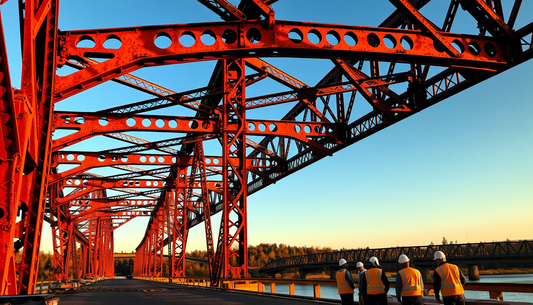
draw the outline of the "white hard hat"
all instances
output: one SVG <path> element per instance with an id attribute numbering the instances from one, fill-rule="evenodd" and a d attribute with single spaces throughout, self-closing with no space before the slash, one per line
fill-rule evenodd
<path id="1" fill-rule="evenodd" d="M 438 251 L 434 252 L 434 260 L 440 259 L 444 259 L 446 257 L 444 253 L 441 251 Z"/>
<path id="2" fill-rule="evenodd" d="M 339 266 L 342 266 L 348 262 L 344 259 L 340 259 L 339 262 Z"/>
<path id="3" fill-rule="evenodd" d="M 399 257 L 398 261 L 400 264 L 404 263 L 409 262 L 409 258 L 406 256 L 408 255 L 402 254 Z"/>
<path id="4" fill-rule="evenodd" d="M 379 261 L 377 257 L 374 256 L 369 259 L 369 260 L 372 265 L 377 266 L 379 265 Z"/>
<path id="5" fill-rule="evenodd" d="M 356 265 L 356 267 L 364 267 L 364 264 L 361 262 L 357 262 Z"/>

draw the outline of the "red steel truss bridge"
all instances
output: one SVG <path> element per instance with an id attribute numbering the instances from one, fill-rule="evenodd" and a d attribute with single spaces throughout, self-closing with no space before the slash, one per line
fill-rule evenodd
<path id="1" fill-rule="evenodd" d="M 522 0 L 449 0 L 440 20 L 426 18 L 421 11 L 431 0 L 390 0 L 394 8 L 384 20 L 376 20 L 375 27 L 277 20 L 273 8 L 279 0 L 242 0 L 237 5 L 224 0 L 196 0 L 212 12 L 216 22 L 73 30 L 59 29 L 59 0 L 19 0 L 22 63 L 20 88 L 13 88 L 6 53 L 5 32 L 0 28 L 0 238 L 0 294 L 32 294 L 36 283 L 41 234 L 44 220 L 52 226 L 55 280 L 67 280 L 71 266 L 74 279 L 90 276 L 113 276 L 113 231 L 137 217 L 150 217 L 145 235 L 136 250 L 134 275 L 161 277 L 164 251 L 171 255 L 170 270 L 173 277 L 184 276 L 185 266 L 184 256 L 189 229 L 198 225 L 204 226 L 212 282 L 215 286 L 220 279 L 248 277 L 247 234 L 247 197 L 299 170 L 480 82 L 530 59 L 533 55 L 532 41 L 533 23 L 515 26 L 518 17 L 533 19 L 533 15 L 521 11 Z M 214 70 L 205 77 L 204 86 L 184 91 L 176 91 L 139 76 L 147 68 L 207 62 L 216 63 Z M 61 102 L 75 100 L 89 89 L 101 86 L 107 82 L 117 83 L 151 98 L 131 100 L 124 98 L 114 104 L 92 111 L 78 111 L 84 107 L 59 108 Z M 306 83 L 268 62 L 272 57 L 321 59 L 334 63 L 315 85 Z M 453 26 L 465 16 L 474 21 L 472 28 L 462 33 L 453 32 Z M 246 94 L 248 89 L 265 84 L 262 95 Z M 220 228 L 212 228 L 211 216 L 221 212 Z M 104 148 L 81 145 L 96 137 Z M 355 106 L 365 104 L 369 108 L 365 114 L 356 115 Z"/>
<path id="2" fill-rule="evenodd" d="M 260 270 L 260 272 L 269 273 L 277 273 L 290 268 L 317 269 L 325 267 L 333 267 L 338 268 L 338 261 L 343 258 L 350 262 L 354 263 L 359 261 L 364 262 L 368 262 L 371 256 L 377 256 L 381 264 L 393 263 L 397 264 L 398 257 L 402 254 L 406 254 L 417 266 L 436 266 L 432 256 L 435 251 L 442 251 L 446 254 L 447 260 L 455 263 L 466 264 L 511 263 L 531 262 L 533 258 L 533 240 L 516 241 L 477 243 L 400 247 L 389 248 L 348 250 L 297 256 L 278 259 L 265 264 Z"/>

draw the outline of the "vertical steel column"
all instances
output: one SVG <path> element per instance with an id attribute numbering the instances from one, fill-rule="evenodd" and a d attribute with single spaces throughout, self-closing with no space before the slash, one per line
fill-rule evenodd
<path id="1" fill-rule="evenodd" d="M 174 265 L 173 249 L 175 243 L 174 238 L 174 234 L 175 214 L 174 216 L 175 208 L 175 190 L 171 189 L 168 189 L 165 194 L 166 225 L 167 238 L 168 244 L 167 243 L 168 264 L 168 272 L 169 280 L 170 282 L 173 275 Z"/>
<path id="2" fill-rule="evenodd" d="M 205 166 L 205 157 L 203 145 L 203 142 L 197 142 L 195 145 L 195 155 L 196 159 L 195 162 L 198 166 L 198 175 L 200 176 L 201 194 L 201 201 L 203 209 L 205 230 L 206 234 L 206 239 L 207 253 L 209 265 L 210 278 L 211 284 L 218 281 L 218 276 L 216 272 L 215 263 L 215 250 L 213 240 L 211 218 L 211 209 L 208 191 L 207 188 L 207 178 Z"/>
<path id="3" fill-rule="evenodd" d="M 51 223 L 54 261 L 54 280 L 57 281 L 68 280 L 68 268 L 71 248 L 69 244 L 71 242 L 72 238 L 73 227 L 69 219 L 69 212 L 65 210 L 66 205 L 61 206 L 56 205 L 56 201 L 58 193 L 58 188 L 54 186 L 49 189 L 49 199 Z"/>
<path id="4" fill-rule="evenodd" d="M 80 253 L 81 262 L 80 264 L 82 268 L 80 278 L 84 278 L 88 277 L 88 266 L 89 262 L 88 255 L 89 250 L 88 252 L 89 245 L 81 244 L 80 245 L 81 250 Z"/>
<path id="5" fill-rule="evenodd" d="M 106 236 L 106 249 L 105 266 L 103 275 L 109 278 L 114 277 L 114 230 L 112 227 L 112 223 L 111 219 L 108 219 L 108 233 L 104 236 Z"/>
<path id="6" fill-rule="evenodd" d="M 32 139 L 29 144 L 28 155 L 32 162 L 24 167 L 33 169 L 23 177 L 24 182 L 21 197 L 27 207 L 27 212 L 22 222 L 20 238 L 23 248 L 21 262 L 16 266 L 19 274 L 18 287 L 18 294 L 30 294 L 34 293 L 37 277 L 38 259 L 46 199 L 51 152 L 51 126 L 53 110 L 53 94 L 57 47 L 57 22 L 58 0 L 40 2 L 34 1 L 25 1 L 24 14 L 23 52 L 22 56 L 23 60 L 21 90 L 28 99 L 31 106 L 37 115 L 36 124 L 30 136 Z M 47 17 L 40 19 L 36 17 L 38 13 Z"/>
<path id="7" fill-rule="evenodd" d="M 247 192 L 246 146 L 245 85 L 245 59 L 225 59 L 224 64 L 224 91 L 222 119 L 223 186 L 223 212 L 218 244 L 223 248 L 217 248 L 217 264 L 221 267 L 221 278 L 241 278 L 248 277 L 246 204 Z"/>
<path id="8" fill-rule="evenodd" d="M 73 237 L 73 241 L 72 239 L 70 243 L 71 249 L 72 263 L 73 275 L 73 279 L 80 279 L 81 277 L 81 268 L 78 250 L 77 247 L 77 238 Z"/>
<path id="9" fill-rule="evenodd" d="M 188 179 L 187 168 L 179 168 L 177 171 L 177 177 L 175 181 L 175 208 L 174 212 L 175 218 L 175 224 L 173 228 L 174 243 L 172 257 L 174 262 L 173 277 L 184 277 L 185 275 L 186 264 L 185 257 L 186 246 L 188 234 L 188 228 L 187 224 L 188 218 L 188 208 L 189 204 L 187 195 Z"/>
<path id="10" fill-rule="evenodd" d="M 163 265 L 163 261 L 164 239 L 164 229 L 165 225 L 164 218 L 164 211 L 163 207 L 159 207 L 155 220 L 155 224 L 156 228 L 155 228 L 154 232 L 156 243 L 154 248 L 155 254 L 155 277 L 162 277 Z"/>
<path id="11" fill-rule="evenodd" d="M 0 242 L 2 246 L 0 250 L 0 295 L 13 294 L 17 294 L 16 277 L 14 242 L 15 237 L 17 212 L 19 208 L 19 201 L 22 173 L 22 169 L 23 162 L 20 148 L 17 121 L 17 117 L 11 85 L 2 21 L 0 15 L 0 121 L 1 125 L 0 130 Z"/>

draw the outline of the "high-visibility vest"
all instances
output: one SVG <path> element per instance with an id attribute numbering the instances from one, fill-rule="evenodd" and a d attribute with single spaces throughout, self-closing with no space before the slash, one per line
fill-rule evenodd
<path id="1" fill-rule="evenodd" d="M 402 282 L 402 289 L 401 296 L 422 296 L 422 292 L 421 277 L 420 272 L 416 269 L 409 267 L 400 270 L 399 272 Z"/>
<path id="2" fill-rule="evenodd" d="M 382 270 L 378 268 L 372 268 L 370 269 L 369 269 L 365 272 L 365 276 L 367 284 L 367 294 L 371 295 L 384 294 L 385 292 L 385 287 L 383 283 L 381 278 L 382 276 Z"/>
<path id="3" fill-rule="evenodd" d="M 460 295 L 464 294 L 464 290 L 460 280 L 460 273 L 459 268 L 455 265 L 446 263 L 441 265 L 435 270 L 439 275 L 441 279 L 441 292 L 443 297 L 450 296 Z"/>
<path id="4" fill-rule="evenodd" d="M 338 291 L 339 294 L 343 294 L 354 293 L 354 289 L 351 288 L 350 284 L 346 279 L 346 274 L 347 270 L 345 269 L 340 269 L 336 274 L 336 279 L 337 283 Z"/>

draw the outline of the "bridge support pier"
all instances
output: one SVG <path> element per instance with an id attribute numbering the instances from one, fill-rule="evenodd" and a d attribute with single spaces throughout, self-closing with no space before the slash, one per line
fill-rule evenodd
<path id="1" fill-rule="evenodd" d="M 330 279 L 336 279 L 337 268 L 331 268 L 329 269 L 330 273 Z"/>
<path id="2" fill-rule="evenodd" d="M 419 270 L 421 274 L 424 281 L 431 281 L 433 280 L 432 276 L 431 271 L 432 268 L 428 267 L 420 267 Z"/>
<path id="3" fill-rule="evenodd" d="M 468 279 L 472 281 L 475 281 L 480 280 L 479 274 L 478 267 L 477 265 L 468 265 Z"/>

